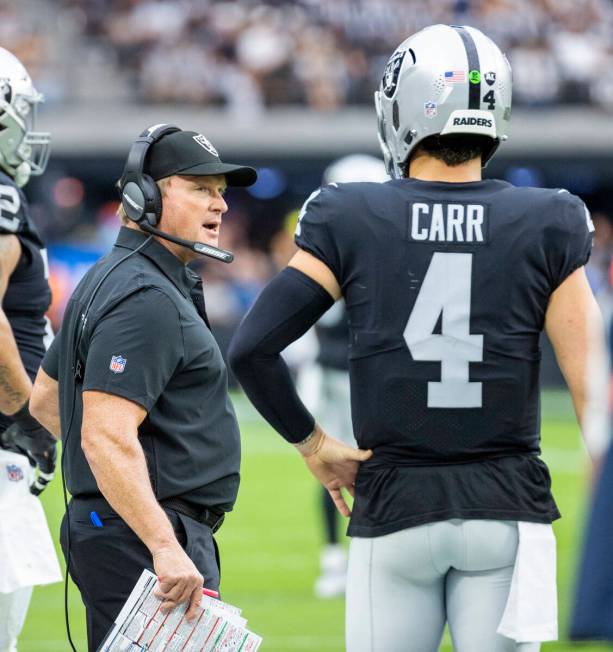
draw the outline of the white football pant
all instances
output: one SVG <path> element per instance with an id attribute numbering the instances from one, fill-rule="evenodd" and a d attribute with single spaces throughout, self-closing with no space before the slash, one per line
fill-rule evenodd
<path id="1" fill-rule="evenodd" d="M 0 652 L 17 652 L 17 639 L 23 627 L 32 593 L 32 587 L 26 587 L 15 590 L 11 593 L 0 593 Z"/>
<path id="2" fill-rule="evenodd" d="M 410 528 L 380 537 L 352 538 L 349 559 L 346 610 L 346 630 L 347 652 L 438 652 L 446 622 L 452 638 L 454 652 L 539 652 L 540 643 L 520 643 L 496 633 L 504 612 L 511 584 L 518 545 L 518 529 L 516 521 L 468 520 L 453 519 Z"/>

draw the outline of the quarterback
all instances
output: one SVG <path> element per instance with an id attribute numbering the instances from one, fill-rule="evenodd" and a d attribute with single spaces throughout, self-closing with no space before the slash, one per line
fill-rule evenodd
<path id="1" fill-rule="evenodd" d="M 570 389 L 580 423 L 584 412 L 589 339 L 599 337 L 597 308 L 583 272 L 591 247 L 593 226 L 584 202 L 563 189 L 517 188 L 501 180 L 482 180 L 482 168 L 507 136 L 511 112 L 511 69 L 505 56 L 487 36 L 472 27 L 433 25 L 406 39 L 391 56 L 375 96 L 379 141 L 391 180 L 385 183 L 337 183 L 313 193 L 303 208 L 296 233 L 297 254 L 267 286 L 239 328 L 231 348 L 231 362 L 247 394 L 266 419 L 303 454 L 307 466 L 329 491 L 340 511 L 351 518 L 346 613 L 346 639 L 349 652 L 436 652 L 447 622 L 456 652 L 537 652 L 541 642 L 557 638 L 554 535 L 550 523 L 560 516 L 550 489 L 550 474 L 540 455 L 539 376 L 539 335 L 546 329 Z M 298 399 L 278 353 L 342 296 L 349 318 L 349 364 L 353 428 L 359 449 L 349 447 L 325 433 Z M 351 514 L 342 491 L 355 495 Z"/>
<path id="2" fill-rule="evenodd" d="M 33 381 L 45 352 L 45 342 L 48 331 L 45 316 L 51 297 L 47 276 L 46 253 L 41 239 L 30 217 L 26 200 L 21 189 L 33 174 L 42 174 L 47 164 L 50 137 L 48 133 L 34 131 L 35 110 L 42 97 L 35 89 L 25 68 L 10 52 L 0 48 L 0 385 L 0 652 L 13 652 L 27 612 L 33 586 L 61 580 L 61 574 L 41 504 L 36 497 L 53 477 L 56 456 L 55 439 L 29 414 L 29 400 Z"/>

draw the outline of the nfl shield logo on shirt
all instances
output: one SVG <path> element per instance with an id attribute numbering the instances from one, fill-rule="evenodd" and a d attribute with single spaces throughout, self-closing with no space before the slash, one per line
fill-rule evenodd
<path id="1" fill-rule="evenodd" d="M 112 356 L 109 368 L 112 372 L 116 374 L 123 373 L 127 362 L 127 359 L 119 355 Z"/>
<path id="2" fill-rule="evenodd" d="M 7 464 L 6 467 L 8 478 L 9 481 L 13 482 L 17 482 L 23 479 L 24 475 L 22 469 L 18 466 L 14 464 Z"/>

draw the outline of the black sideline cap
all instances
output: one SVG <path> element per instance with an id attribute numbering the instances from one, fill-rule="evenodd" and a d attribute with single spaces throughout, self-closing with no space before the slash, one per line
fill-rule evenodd
<path id="1" fill-rule="evenodd" d="M 256 170 L 250 167 L 224 163 L 220 160 L 218 152 L 209 140 L 203 135 L 193 131 L 178 131 L 164 136 L 152 145 L 147 155 L 144 171 L 156 180 L 175 175 L 193 176 L 225 175 L 228 186 L 246 187 L 255 183 L 257 176 Z"/>

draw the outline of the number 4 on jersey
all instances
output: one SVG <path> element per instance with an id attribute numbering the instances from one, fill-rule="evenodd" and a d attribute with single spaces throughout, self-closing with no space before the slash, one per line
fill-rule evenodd
<path id="1" fill-rule="evenodd" d="M 483 361 L 483 335 L 470 334 L 470 325 L 472 254 L 434 252 L 404 332 L 404 338 L 415 361 L 441 361 L 441 380 L 428 382 L 427 402 L 428 408 L 482 408 L 482 382 L 469 382 L 469 363 Z M 440 316 L 442 325 L 441 334 L 433 333 Z"/>

